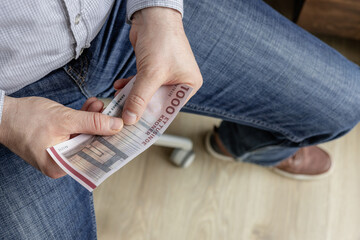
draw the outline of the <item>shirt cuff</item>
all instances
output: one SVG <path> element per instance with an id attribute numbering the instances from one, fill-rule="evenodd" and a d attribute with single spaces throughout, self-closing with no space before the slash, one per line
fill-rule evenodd
<path id="1" fill-rule="evenodd" d="M 0 122 L 1 124 L 2 114 L 4 102 L 5 91 L 1 90 L 0 91 Z"/>
<path id="2" fill-rule="evenodd" d="M 165 7 L 174 9 L 180 12 L 183 17 L 183 0 L 128 0 L 127 5 L 127 22 L 131 24 L 131 18 L 134 13 L 139 10 L 150 7 Z"/>

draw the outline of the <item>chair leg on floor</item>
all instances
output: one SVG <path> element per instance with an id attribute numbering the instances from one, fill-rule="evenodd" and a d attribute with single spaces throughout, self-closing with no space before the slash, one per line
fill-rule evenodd
<path id="1" fill-rule="evenodd" d="M 193 150 L 193 144 L 191 140 L 187 138 L 176 136 L 165 134 L 164 133 L 157 141 L 154 145 L 156 145 L 166 147 L 175 148 L 172 153 L 170 158 L 172 163 L 179 167 L 184 168 L 185 168 L 191 165 L 195 158 L 195 154 Z"/>

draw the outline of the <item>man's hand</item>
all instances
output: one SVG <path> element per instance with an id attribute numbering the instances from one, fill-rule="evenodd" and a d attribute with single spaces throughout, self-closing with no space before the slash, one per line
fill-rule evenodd
<path id="1" fill-rule="evenodd" d="M 88 99 L 83 106 L 81 111 L 71 109 L 53 101 L 43 98 L 37 97 L 17 98 L 5 97 L 2 119 L 0 126 L 0 142 L 23 159 L 46 175 L 52 178 L 59 178 L 66 174 L 51 158 L 45 149 L 67 140 L 72 136 L 80 133 L 102 135 L 111 135 L 117 133 L 122 128 L 123 124 L 122 120 L 118 118 L 114 118 L 100 113 L 103 107 L 103 103 L 95 98 Z"/>
<path id="2" fill-rule="evenodd" d="M 142 9 L 133 15 L 131 31 L 130 32 L 130 40 L 135 51 L 137 67 L 137 77 L 134 85 L 124 106 L 124 111 L 122 116 L 124 123 L 130 125 L 139 120 L 151 98 L 159 87 L 163 85 L 186 84 L 190 86 L 194 89 L 191 96 L 195 94 L 202 84 L 202 77 L 183 28 L 181 14 L 175 10 L 167 8 L 155 7 Z M 118 80 L 114 84 L 115 89 L 121 89 L 131 78 Z"/>

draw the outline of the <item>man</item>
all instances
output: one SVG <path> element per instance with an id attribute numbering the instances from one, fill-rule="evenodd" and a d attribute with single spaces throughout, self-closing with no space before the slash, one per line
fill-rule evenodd
<path id="1" fill-rule="evenodd" d="M 182 110 L 225 119 L 217 130 L 208 136 L 207 145 L 212 154 L 224 159 L 234 159 L 273 167 L 283 174 L 297 178 L 309 178 L 324 174 L 331 168 L 331 161 L 326 153 L 315 147 L 304 147 L 340 137 L 350 130 L 360 120 L 360 72 L 359 67 L 347 60 L 335 51 L 281 16 L 261 1 L 230 0 L 226 1 L 185 1 L 184 10 L 182 0 L 133 0 L 123 1 L 66 1 L 8 1 L 2 0 L 0 11 L 0 80 L 2 115 L 0 130 L 0 141 L 3 145 L 0 149 L 0 239 L 96 239 L 96 226 L 91 193 L 66 175 L 51 159 L 44 149 L 70 138 L 72 134 L 82 133 L 108 135 L 121 131 L 123 124 L 132 124 L 138 120 L 152 95 L 163 84 L 186 83 L 194 88 L 193 96 Z M 122 119 L 101 115 L 102 103 L 93 97 L 108 97 L 127 83 L 135 73 L 138 77 L 124 108 Z"/>

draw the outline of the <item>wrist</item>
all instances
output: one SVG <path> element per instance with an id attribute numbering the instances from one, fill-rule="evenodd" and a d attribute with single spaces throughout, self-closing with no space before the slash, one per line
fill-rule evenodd
<path id="1" fill-rule="evenodd" d="M 149 23 L 158 25 L 159 24 L 181 24 L 182 27 L 182 16 L 180 12 L 176 10 L 171 8 L 161 7 L 148 7 L 150 8 L 145 8 L 135 12 L 133 15 L 132 19 L 132 23 L 136 25 L 137 24 L 147 24 Z"/>
<path id="2" fill-rule="evenodd" d="M 16 99 L 11 97 L 5 96 L 4 99 L 2 114 L 2 119 L 0 125 L 0 142 L 1 144 L 5 144 L 7 137 L 9 133 L 10 127 L 9 123 L 12 121 L 12 115 L 11 113 L 13 109 L 16 109 Z"/>

